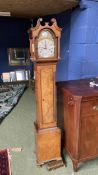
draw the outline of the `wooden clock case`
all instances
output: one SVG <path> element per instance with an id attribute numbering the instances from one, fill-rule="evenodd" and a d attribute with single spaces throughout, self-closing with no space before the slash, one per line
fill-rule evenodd
<path id="1" fill-rule="evenodd" d="M 35 136 L 36 148 L 37 164 L 41 165 L 42 164 L 49 161 L 54 160 L 60 160 L 61 158 L 61 132 L 59 128 L 57 127 L 56 110 L 56 90 L 55 81 L 56 65 L 59 58 L 60 42 L 61 29 L 58 27 L 55 19 L 51 19 L 52 23 L 51 27 L 47 22 L 43 27 L 41 24 L 42 19 L 38 19 L 36 27 L 32 27 L 29 32 L 30 36 L 30 49 L 32 60 L 33 62 L 34 60 L 35 83 L 36 103 L 36 113 L 37 115 L 35 125 Z M 41 30 L 47 30 L 51 32 L 51 34 L 53 33 L 54 40 L 55 44 L 55 53 L 54 57 L 48 58 L 39 58 L 37 53 L 38 45 L 38 37 Z"/>

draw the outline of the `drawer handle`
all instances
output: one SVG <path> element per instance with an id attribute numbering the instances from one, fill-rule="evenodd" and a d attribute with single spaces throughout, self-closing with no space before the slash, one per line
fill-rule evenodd
<path id="1" fill-rule="evenodd" d="M 93 105 L 93 110 L 97 111 L 98 109 L 98 105 L 94 106 Z"/>

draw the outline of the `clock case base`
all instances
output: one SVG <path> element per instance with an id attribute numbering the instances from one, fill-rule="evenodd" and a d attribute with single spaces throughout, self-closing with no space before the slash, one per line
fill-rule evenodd
<path id="1" fill-rule="evenodd" d="M 38 129 L 36 123 L 34 123 L 35 129 L 35 137 L 36 149 L 37 165 L 42 165 L 46 163 L 47 162 L 54 160 L 62 160 L 61 155 L 61 132 L 59 128 L 57 127 L 50 128 L 46 129 Z"/>

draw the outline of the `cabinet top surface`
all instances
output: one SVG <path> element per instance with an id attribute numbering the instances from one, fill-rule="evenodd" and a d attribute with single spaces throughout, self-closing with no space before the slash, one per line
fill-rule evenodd
<path id="1" fill-rule="evenodd" d="M 57 83 L 57 87 L 61 89 L 62 87 L 64 91 L 64 89 L 69 92 L 73 95 L 78 96 L 86 96 L 84 97 L 91 96 L 98 96 L 98 86 L 93 85 L 95 86 L 91 87 L 90 86 L 90 82 L 92 82 L 96 83 L 96 85 L 98 85 L 98 78 L 91 78 L 87 79 L 75 80 L 65 81 L 59 82 Z"/>

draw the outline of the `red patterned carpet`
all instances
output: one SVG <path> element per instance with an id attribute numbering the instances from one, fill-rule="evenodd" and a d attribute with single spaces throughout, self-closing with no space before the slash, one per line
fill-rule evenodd
<path id="1" fill-rule="evenodd" d="M 0 175 L 11 175 L 10 167 L 10 163 L 8 154 L 8 150 L 6 149 L 4 150 L 0 150 Z"/>

